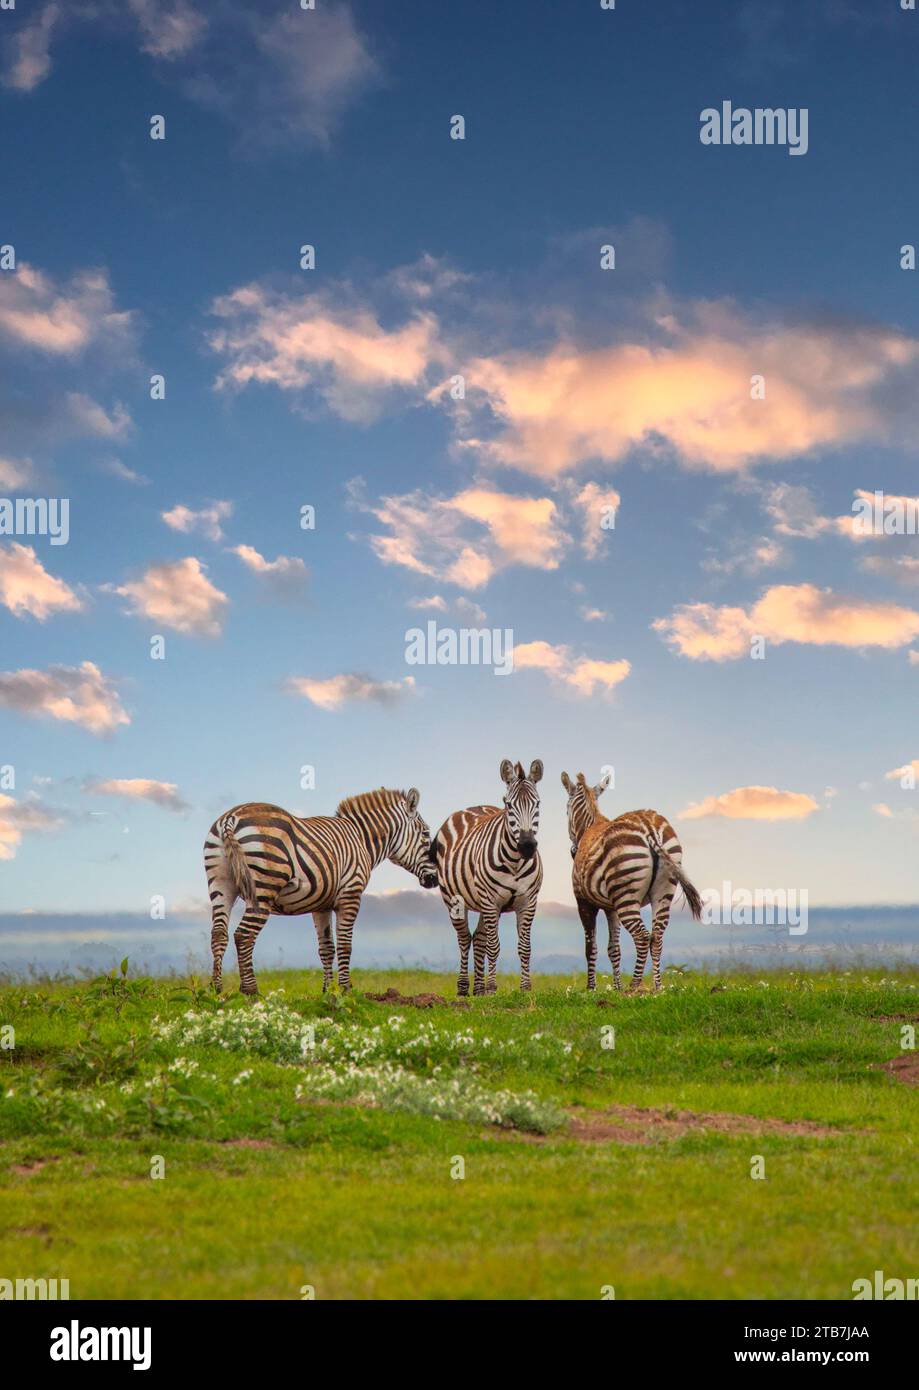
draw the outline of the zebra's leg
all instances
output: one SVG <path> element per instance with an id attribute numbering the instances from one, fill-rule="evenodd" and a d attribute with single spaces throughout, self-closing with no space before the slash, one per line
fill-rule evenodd
<path id="1" fill-rule="evenodd" d="M 468 923 L 468 909 L 462 898 L 455 894 L 447 904 L 451 922 L 457 935 L 460 957 L 460 967 L 457 983 L 457 993 L 459 997 L 466 997 L 469 993 L 468 960 L 472 940 Z"/>
<path id="2" fill-rule="evenodd" d="M 596 988 L 596 957 L 597 953 L 596 932 L 597 907 L 583 899 L 577 899 L 578 912 L 585 932 L 585 951 L 587 966 L 587 988 L 590 992 Z"/>
<path id="3" fill-rule="evenodd" d="M 669 922 L 670 908 L 677 886 L 671 881 L 665 881 L 658 896 L 652 891 L 652 927 L 650 949 L 653 973 L 654 990 L 658 992 L 661 988 L 661 971 L 660 966 L 664 933 Z"/>
<path id="4" fill-rule="evenodd" d="M 252 963 L 255 942 L 270 912 L 266 902 L 260 901 L 254 906 L 248 906 L 234 934 L 235 943 L 240 979 L 240 989 L 243 994 L 257 997 L 258 991 Z"/>
<path id="5" fill-rule="evenodd" d="M 608 952 L 612 967 L 614 987 L 616 991 L 621 991 L 621 967 L 620 929 L 618 916 L 614 908 L 606 908 L 605 912 L 609 930 L 609 939 Z"/>
<path id="6" fill-rule="evenodd" d="M 651 940 L 651 935 L 645 927 L 642 920 L 639 906 L 633 903 L 618 909 L 618 915 L 622 924 L 634 939 L 636 947 L 636 962 L 631 985 L 628 992 L 633 993 L 640 989 Z"/>
<path id="7" fill-rule="evenodd" d="M 518 949 L 521 970 L 520 991 L 527 991 L 531 990 L 530 969 L 531 929 L 536 909 L 536 901 L 535 897 L 516 910 Z"/>
<path id="8" fill-rule="evenodd" d="M 222 963 L 228 944 L 228 932 L 229 918 L 236 896 L 233 890 L 223 883 L 215 882 L 211 889 L 212 919 L 211 944 L 213 962 L 212 975 L 212 986 L 218 993 L 222 988 Z"/>
<path id="9" fill-rule="evenodd" d="M 350 977 L 350 962 L 353 926 L 360 907 L 361 892 L 357 891 L 340 896 L 335 905 L 336 921 L 336 941 L 338 964 L 338 982 L 342 992 L 349 992 L 352 987 Z"/>
<path id="10" fill-rule="evenodd" d="M 476 996 L 485 994 L 485 971 L 486 955 L 489 938 L 492 931 L 497 931 L 497 915 L 484 912 L 480 912 L 477 927 L 473 937 L 474 977 L 473 992 Z"/>
<path id="11" fill-rule="evenodd" d="M 323 971 L 323 992 L 326 992 L 332 983 L 335 955 L 335 944 L 332 927 L 332 916 L 331 911 L 313 912 L 313 919 L 317 934 L 318 948 Z"/>
<path id="12" fill-rule="evenodd" d="M 493 994 L 497 992 L 496 972 L 497 964 L 500 952 L 499 917 L 495 917 L 494 927 L 490 929 L 486 943 L 487 968 L 488 972 L 486 980 L 486 994 Z"/>

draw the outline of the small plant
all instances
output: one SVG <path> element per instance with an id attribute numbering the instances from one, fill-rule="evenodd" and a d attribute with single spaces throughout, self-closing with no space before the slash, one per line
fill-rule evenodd
<path id="1" fill-rule="evenodd" d="M 149 1043 L 132 1034 L 124 1043 L 106 1044 L 98 1038 L 93 1024 L 84 1025 L 85 1036 L 60 1055 L 53 1073 L 54 1080 L 61 1085 L 72 1088 L 124 1081 L 137 1073 L 141 1062 L 149 1050 Z"/>

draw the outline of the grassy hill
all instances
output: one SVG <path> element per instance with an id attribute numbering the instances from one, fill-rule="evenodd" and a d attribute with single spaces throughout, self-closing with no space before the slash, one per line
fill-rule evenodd
<path id="1" fill-rule="evenodd" d="M 300 1298 L 308 1285 L 318 1298 L 602 1298 L 725 1298 L 849 1298 L 855 1278 L 919 1273 L 916 1052 L 902 1046 L 919 1015 L 919 971 L 842 974 L 671 975 L 661 995 L 586 994 L 581 981 L 541 976 L 528 996 L 503 979 L 498 995 L 458 1005 L 452 977 L 409 971 L 356 972 L 354 994 L 321 997 L 318 972 L 261 973 L 262 1001 L 214 997 L 201 981 L 111 978 L 0 988 L 0 1276 L 69 1278 L 71 1298 Z"/>

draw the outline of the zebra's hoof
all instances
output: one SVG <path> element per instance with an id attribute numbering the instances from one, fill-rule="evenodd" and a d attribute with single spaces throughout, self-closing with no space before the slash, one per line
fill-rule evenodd
<path id="1" fill-rule="evenodd" d="M 485 993 L 491 995 L 497 993 L 497 987 L 496 983 L 492 978 L 487 983 Z"/>
<path id="2" fill-rule="evenodd" d="M 240 993 L 245 997 L 253 1000 L 257 999 L 259 993 L 257 988 L 249 990 L 241 988 Z"/>
<path id="3" fill-rule="evenodd" d="M 520 992 L 529 992 L 532 988 L 531 983 L 528 979 L 527 981 L 521 981 L 520 988 Z"/>
<path id="4" fill-rule="evenodd" d="M 457 995 L 460 997 L 467 997 L 469 993 L 469 982 L 467 977 L 460 977 L 457 983 Z"/>

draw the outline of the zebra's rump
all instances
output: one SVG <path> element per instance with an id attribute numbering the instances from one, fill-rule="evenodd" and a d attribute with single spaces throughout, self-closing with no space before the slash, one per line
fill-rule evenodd
<path id="1" fill-rule="evenodd" d="M 681 858 L 681 846 L 674 829 L 664 817 L 652 809 L 624 813 L 612 820 L 601 820 L 588 828 L 583 835 L 574 861 L 572 879 L 576 897 L 602 907 L 615 907 L 625 901 L 647 903 L 659 874 L 668 872 L 657 852 L 660 848 L 679 865 Z"/>
<path id="2" fill-rule="evenodd" d="M 355 825 L 341 817 L 297 817 L 277 806 L 266 803 L 248 803 L 233 808 L 214 822 L 205 841 L 204 859 L 211 898 L 229 888 L 234 897 L 239 890 L 226 849 L 225 838 L 229 835 L 235 840 L 253 888 L 254 897 L 276 914 L 289 915 L 330 908 L 343 885 L 369 877 L 366 852 Z"/>

